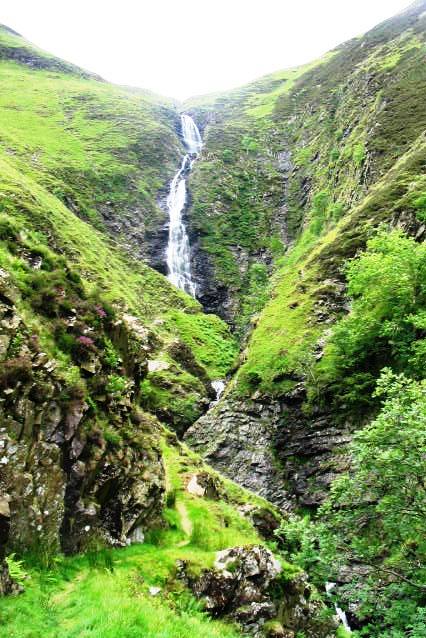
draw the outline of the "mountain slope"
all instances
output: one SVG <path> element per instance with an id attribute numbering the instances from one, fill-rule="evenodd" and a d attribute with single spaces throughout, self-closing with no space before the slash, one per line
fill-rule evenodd
<path id="1" fill-rule="evenodd" d="M 204 158 L 195 168 L 192 180 L 193 207 L 190 216 L 194 244 L 199 248 L 194 257 L 194 268 L 199 275 L 202 292 L 200 299 L 208 308 L 215 309 L 232 322 L 238 314 L 238 324 L 247 325 L 251 313 L 259 310 L 267 297 L 262 291 L 273 263 L 277 261 L 311 223 L 312 240 L 341 217 L 363 198 L 370 188 L 410 146 L 426 126 L 423 104 L 418 98 L 425 89 L 424 52 L 424 7 L 420 4 L 379 26 L 364 36 L 339 47 L 317 62 L 297 69 L 274 74 L 240 89 L 223 95 L 189 101 L 186 106 L 205 128 Z"/>
<path id="2" fill-rule="evenodd" d="M 413 503 L 425 503 L 424 461 L 410 461 L 411 452 L 424 450 L 425 288 L 424 252 L 425 224 L 426 111 L 423 98 L 426 88 L 426 2 L 416 2 L 406 11 L 336 50 L 285 84 L 278 73 L 232 93 L 189 103 L 193 116 L 205 124 L 204 158 L 194 170 L 192 226 L 198 249 L 193 260 L 201 278 L 205 270 L 210 278 L 204 289 L 208 307 L 216 310 L 239 330 L 243 345 L 237 371 L 220 403 L 189 429 L 184 438 L 214 467 L 287 510 L 307 515 L 285 538 L 314 580 L 337 582 L 340 599 L 358 635 L 387 636 L 424 635 L 424 517 Z M 418 397 L 410 409 L 408 396 Z M 398 487 L 390 479 L 399 472 Z M 400 511 L 398 523 L 391 516 Z"/>
<path id="3" fill-rule="evenodd" d="M 193 444 L 209 450 L 209 460 L 220 459 L 221 469 L 269 481 L 253 471 L 251 454 L 240 464 L 239 449 L 233 447 L 240 439 L 233 426 L 233 415 L 237 420 L 242 412 L 240 401 L 246 399 L 249 429 L 263 431 L 255 413 L 272 410 L 274 424 L 263 443 L 258 438 L 253 463 L 266 447 L 265 455 L 279 458 L 269 465 L 270 476 L 282 476 L 281 481 L 306 504 L 320 501 L 342 459 L 333 460 L 333 452 L 368 415 L 359 406 L 373 389 L 380 367 L 393 362 L 390 346 L 374 364 L 368 386 L 359 390 L 359 401 L 348 405 L 342 370 L 332 366 L 330 349 L 324 350 L 334 322 L 349 308 L 344 263 L 364 247 L 373 230 L 383 223 L 401 226 L 419 241 L 425 233 L 423 212 L 426 110 L 419 97 L 425 90 L 425 3 L 416 3 L 407 11 L 341 47 L 283 84 L 281 78 L 272 75 L 236 92 L 193 104 L 193 113 L 206 123 L 204 157 L 194 170 L 192 226 L 198 226 L 200 253 L 194 256 L 204 265 L 207 258 L 214 287 L 220 291 L 212 306 L 224 299 L 225 316 L 246 332 L 250 320 L 252 332 L 225 400 L 237 401 L 235 411 L 226 404 L 222 417 L 212 413 L 205 418 L 188 435 Z M 226 284 L 217 255 L 223 249 L 228 256 L 225 262 L 236 276 Z M 254 243 L 244 246 L 235 232 L 244 233 L 248 227 Z M 231 162 L 222 156 L 228 148 L 235 155 Z M 361 370 L 355 362 L 349 384 Z M 254 144 L 243 149 L 249 131 Z M 216 258 L 207 246 L 214 238 Z M 229 217 L 235 218 L 234 230 L 229 231 Z M 225 198 L 234 187 L 232 204 Z M 247 215 L 257 215 L 257 221 L 248 220 Z M 309 401 L 307 395 L 325 399 Z M 267 248 L 274 236 L 278 241 Z M 201 223 L 198 209 L 204 210 Z"/>
<path id="4" fill-rule="evenodd" d="M 33 47 L 8 28 L 0 28 L 0 556 L 0 594 L 18 590 L 10 575 L 27 587 L 23 598 L 1 602 L 0 615 L 10 635 L 140 635 L 242 635 L 329 638 L 337 632 L 332 616 L 335 601 L 346 608 L 356 635 L 421 638 L 424 627 L 425 501 L 424 371 L 426 363 L 426 269 L 424 241 L 426 230 L 426 109 L 422 98 L 426 88 L 426 2 L 422 2 L 306 66 L 269 75 L 234 91 L 190 100 L 184 105 L 203 130 L 204 146 L 189 180 L 191 193 L 185 212 L 201 304 L 176 289 L 162 275 L 167 230 L 162 205 L 168 182 L 182 155 L 176 105 L 147 92 L 117 87 Z M 246 492 L 214 472 L 176 439 L 183 436 L 206 461 L 253 492 Z M 229 384 L 222 398 L 216 402 L 211 382 L 228 377 Z M 205 611 L 239 625 L 209 624 Z M 242 350 L 236 362 L 237 346 L 229 327 L 234 328 Z M 318 590 L 306 583 L 305 569 Z"/>
<path id="5" fill-rule="evenodd" d="M 5 543 L 19 551 L 32 549 L 42 554 L 81 551 L 97 541 L 121 545 L 136 527 L 147 528 L 160 521 L 164 495 L 164 471 L 160 446 L 160 426 L 153 415 L 160 415 L 174 428 L 183 429 L 205 411 L 214 394 L 209 381 L 225 374 L 233 362 L 236 347 L 227 327 L 217 317 L 202 315 L 201 306 L 140 260 L 141 253 L 147 256 L 145 240 L 153 218 L 163 216 L 156 199 L 182 149 L 174 127 L 176 114 L 172 108 L 153 96 L 117 88 L 33 49 L 8 30 L 2 29 L 0 120 L 0 300 L 1 334 L 0 408 L 2 459 L 1 488 L 2 557 Z M 144 224 L 136 234 L 138 215 Z M 133 235 L 126 236 L 126 218 Z"/>
<path id="6" fill-rule="evenodd" d="M 76 214 L 99 229 L 107 231 L 135 255 L 149 261 L 157 259 L 164 271 L 164 258 L 155 243 L 160 235 L 164 243 L 165 213 L 157 206 L 158 194 L 165 186 L 179 160 L 181 145 L 176 131 L 178 118 L 172 102 L 141 90 L 116 87 L 53 57 L 33 49 L 20 38 L 0 28 L 1 90 L 0 94 L 1 150 L 20 169 L 32 176 Z"/>

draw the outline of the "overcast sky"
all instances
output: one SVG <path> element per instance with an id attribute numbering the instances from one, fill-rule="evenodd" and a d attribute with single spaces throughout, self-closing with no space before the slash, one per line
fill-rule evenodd
<path id="1" fill-rule="evenodd" d="M 101 75 L 110 81 L 142 87 L 180 99 L 199 94 L 235 87 L 270 72 L 310 61 L 342 42 L 362 33 L 406 7 L 411 0 L 72 0 L 0 0 L 0 21 L 19 32 L 42 48 Z"/>

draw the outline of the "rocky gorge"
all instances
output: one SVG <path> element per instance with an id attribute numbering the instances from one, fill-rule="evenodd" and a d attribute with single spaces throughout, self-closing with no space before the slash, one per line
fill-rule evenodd
<path id="1" fill-rule="evenodd" d="M 0 539 L 0 595 L 0 626 L 13 638 L 46 636 L 167 636 L 325 638 L 348 635 L 421 638 L 424 621 L 424 566 L 425 334 L 426 110 L 421 97 L 426 89 L 426 3 L 419 0 L 398 15 L 303 67 L 277 72 L 235 90 L 175 103 L 141 90 L 117 87 L 33 47 L 8 27 L 0 27 Z M 342 608 L 348 613 L 349 629 L 335 615 Z M 28 623 L 26 600 L 33 610 Z"/>

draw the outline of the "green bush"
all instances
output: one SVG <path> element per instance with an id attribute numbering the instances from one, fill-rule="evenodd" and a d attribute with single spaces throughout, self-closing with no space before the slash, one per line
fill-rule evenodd
<path id="1" fill-rule="evenodd" d="M 106 391 L 110 394 L 114 396 L 118 396 L 124 393 L 127 387 L 127 378 L 116 374 L 112 374 L 108 376 L 108 380 L 106 386 Z"/>
<path id="2" fill-rule="evenodd" d="M 6 557 L 6 563 L 8 567 L 11 578 L 18 584 L 22 585 L 28 577 L 28 575 L 24 567 L 24 562 L 21 560 L 17 560 L 15 552 Z"/>
<path id="3" fill-rule="evenodd" d="M 320 386 L 330 384 L 330 392 L 341 397 L 342 402 L 348 401 L 352 404 L 370 402 L 374 380 L 385 365 L 390 365 L 397 370 L 403 370 L 416 377 L 423 377 L 426 361 L 426 245 L 416 242 L 399 231 L 382 230 L 369 241 L 366 250 L 348 263 L 346 270 L 351 306 L 349 314 L 337 323 L 322 360 L 317 369 L 320 379 Z"/>
<path id="4" fill-rule="evenodd" d="M 424 480 L 426 473 L 426 381 L 417 382 L 401 374 L 397 375 L 388 369 L 384 371 L 378 382 L 376 393 L 382 400 L 382 408 L 376 419 L 369 425 L 355 434 L 352 446 L 353 464 L 350 472 L 333 483 L 330 499 L 320 508 L 319 517 L 325 524 L 320 533 L 323 548 L 329 540 L 323 561 L 332 566 L 336 573 L 341 565 L 354 562 L 372 567 L 371 571 L 356 592 L 352 582 L 345 595 L 361 601 L 360 617 L 370 618 L 367 629 L 369 636 L 391 637 L 398 636 L 410 625 L 420 627 L 417 609 L 422 603 L 426 589 L 426 520 L 424 514 L 426 499 L 426 488 Z"/>
<path id="5" fill-rule="evenodd" d="M 353 150 L 352 157 L 354 162 L 357 167 L 361 167 L 365 160 L 366 154 L 366 152 L 364 144 L 360 143 L 354 145 Z"/>
<path id="6" fill-rule="evenodd" d="M 105 337 L 104 340 L 104 359 L 107 364 L 110 368 L 114 369 L 119 367 L 121 363 L 121 359 L 115 348 L 113 344 L 109 338 Z"/>
<path id="7" fill-rule="evenodd" d="M 222 152 L 222 158 L 225 163 L 232 163 L 234 160 L 234 155 L 232 150 L 230 149 L 224 149 Z"/>

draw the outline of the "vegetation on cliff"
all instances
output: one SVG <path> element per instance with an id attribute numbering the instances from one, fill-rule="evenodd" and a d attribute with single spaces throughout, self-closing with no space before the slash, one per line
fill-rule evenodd
<path id="1" fill-rule="evenodd" d="M 195 404 L 209 392 L 195 377 L 204 374 L 204 380 L 224 375 L 233 362 L 235 347 L 225 326 L 213 318 L 202 315 L 198 304 L 169 285 L 165 279 L 126 252 L 130 245 L 132 254 L 150 256 L 145 239 L 163 217 L 156 198 L 179 157 L 180 143 L 174 128 L 176 115 L 171 105 L 153 95 L 117 88 L 57 60 L 54 70 L 44 65 L 46 58 L 53 64 L 55 59 L 33 50 L 25 41 L 3 29 L 0 33 L 2 45 L 0 118 L 1 124 L 1 267 L 12 275 L 12 280 L 22 294 L 19 308 L 41 338 L 43 347 L 60 362 L 64 370 L 82 354 L 73 342 L 88 334 L 95 348 L 103 348 L 93 331 L 100 320 L 96 313 L 97 304 L 116 316 L 123 312 L 137 315 L 157 338 L 170 362 L 169 380 L 161 389 L 169 403 L 173 403 L 172 385 L 179 394 L 184 374 Z M 169 351 L 173 341 L 192 347 L 186 358 L 196 361 L 200 369 L 184 372 L 190 361 L 175 361 Z M 129 214 L 133 229 L 139 212 L 143 221 L 140 233 L 129 237 L 125 219 Z M 73 313 L 79 321 L 72 329 L 66 325 Z M 158 380 L 154 377 L 147 381 L 154 392 Z M 192 409 L 191 420 L 203 409 Z M 106 236 L 113 231 L 114 242 Z"/>
<path id="2" fill-rule="evenodd" d="M 422 97 L 426 88 L 426 2 L 417 2 L 405 12 L 304 67 L 278 72 L 232 92 L 194 99 L 185 104 L 204 130 L 204 147 L 190 178 L 191 200 L 186 212 L 201 303 L 227 320 L 244 348 L 236 365 L 237 342 L 225 321 L 176 288 L 147 264 L 163 269 L 164 214 L 159 203 L 181 152 L 175 104 L 146 92 L 117 87 L 40 51 L 6 28 L 0 28 L 0 466 L 0 593 L 11 589 L 6 566 L 27 591 L 22 596 L 0 601 L 0 621 L 10 636 L 158 636 L 239 636 L 241 628 L 274 636 L 330 636 L 333 597 L 325 609 L 325 582 L 336 581 L 335 600 L 347 610 L 356 636 L 425 636 L 425 506 L 426 224 L 426 111 Z M 180 436 L 206 411 L 214 396 L 210 381 L 224 378 L 233 371 L 225 402 L 198 423 L 224 471 L 237 454 L 250 486 L 271 484 L 292 514 L 282 519 L 271 505 L 217 475 L 164 428 L 164 422 Z M 262 561 L 273 568 L 264 591 L 256 581 Z M 213 568 L 219 550 L 235 551 L 231 562 Z M 240 622 L 240 627 L 211 620 L 206 611 Z M 255 580 L 245 583 L 245 559 L 250 569 L 255 556 Z M 308 585 L 301 570 L 307 571 L 319 591 Z M 281 557 L 279 575 L 272 552 Z M 294 616 L 301 605 L 303 621 Z"/>
<path id="3" fill-rule="evenodd" d="M 25 588 L 25 594 L 0 600 L 0 621 L 11 638 L 28 638 L 42 635 L 68 637 L 84 635 L 102 638 L 119 635 L 128 638 L 139 635 L 170 638 L 204 635 L 208 637 L 224 636 L 234 638 L 242 635 L 237 625 L 211 619 L 205 609 L 205 601 L 195 596 L 188 588 L 188 579 L 194 579 L 213 566 L 217 551 L 234 546 L 248 547 L 265 543 L 253 521 L 267 521 L 270 516 L 277 526 L 278 515 L 268 503 L 215 474 L 193 453 L 177 444 L 174 434 L 164 432 L 163 448 L 167 480 L 166 506 L 163 525 L 150 531 L 143 542 L 124 549 L 104 549 L 94 546 L 85 554 L 76 557 L 50 556 L 47 566 L 29 554 L 19 561 L 12 557 L 11 563 Z M 291 565 L 281 558 L 281 584 L 291 588 L 292 581 L 300 576 L 300 568 Z M 318 624 L 326 626 L 330 615 L 323 609 L 323 621 L 318 604 Z M 204 496 L 190 491 L 190 483 L 207 488 Z M 298 605 L 306 605 L 307 590 L 305 586 Z M 231 571 L 238 574 L 238 565 Z M 278 618 L 274 626 L 281 626 Z M 271 546 L 276 551 L 276 545 L 272 541 Z M 252 602 L 248 594 L 247 605 Z"/>
<path id="4" fill-rule="evenodd" d="M 352 626 L 361 630 L 356 635 L 398 637 L 407 635 L 418 638 L 424 635 L 426 576 L 425 564 L 426 560 L 424 503 L 426 498 L 424 481 L 426 434 L 426 392 L 425 381 L 416 381 L 386 368 L 378 381 L 375 396 L 381 399 L 381 408 L 376 418 L 367 426 L 355 434 L 351 449 L 353 461 L 351 470 L 334 482 L 329 498 L 320 509 L 317 521 L 295 519 L 292 525 L 283 525 L 278 534 L 289 549 L 289 557 L 309 572 L 318 583 L 343 580 L 337 596 L 338 603 L 350 611 Z"/>
<path id="5" fill-rule="evenodd" d="M 322 573 L 319 583 L 331 578 L 340 584 L 344 606 L 360 635 L 424 635 L 424 551 L 419 520 L 405 516 L 399 532 L 391 529 L 401 511 L 411 510 L 411 487 L 424 505 L 423 481 L 410 470 L 424 470 L 421 458 L 423 430 L 425 227 L 426 110 L 420 98 L 425 92 L 425 2 L 416 2 L 406 11 L 340 47 L 306 69 L 269 76 L 236 91 L 189 102 L 193 113 L 205 127 L 205 149 L 193 177 L 193 216 L 199 244 L 209 255 L 210 274 L 218 284 L 218 305 L 226 301 L 223 316 L 239 328 L 246 341 L 238 370 L 227 393 L 227 413 L 212 414 L 222 438 L 215 451 L 223 469 L 239 449 L 225 430 L 243 400 L 252 413 L 266 403 L 280 414 L 274 425 L 276 465 L 270 475 L 280 472 L 290 498 L 301 483 L 312 511 L 338 474 L 347 477 L 334 483 L 331 499 L 319 513 L 324 526 L 305 537 L 301 521 L 295 522 L 293 541 L 305 545 L 304 567 L 315 575 L 319 560 L 344 566 L 346 571 Z M 322 532 L 329 545 L 340 541 L 346 546 L 319 558 L 318 547 Z M 383 388 L 382 372 L 386 367 L 389 398 L 381 409 L 378 389 Z M 344 445 L 358 429 L 353 447 Z M 371 572 L 363 573 L 363 563 L 372 562 Z M 416 440 L 421 456 L 409 447 Z M 243 182 L 244 169 L 254 179 Z M 400 394 L 398 401 L 393 393 L 398 386 Z M 202 444 L 209 450 L 208 437 Z"/>
<path id="6" fill-rule="evenodd" d="M 205 128 L 203 158 L 195 165 L 191 186 L 193 198 L 191 222 L 201 250 L 209 255 L 210 275 L 218 289 L 217 309 L 229 320 L 238 324 L 244 330 L 252 313 L 259 310 L 259 305 L 251 304 L 251 265 L 263 264 L 271 272 L 287 262 L 296 269 L 330 229 L 343 218 L 348 219 L 355 207 L 362 204 L 369 191 L 416 142 L 426 127 L 426 116 L 419 96 L 424 92 L 426 79 L 424 63 L 425 18 L 420 5 L 380 25 L 365 35 L 341 46 L 311 65 L 261 78 L 256 82 L 229 93 L 189 101 L 186 105 Z M 386 201 L 388 220 L 395 205 L 390 191 Z M 360 243 L 346 248 L 346 256 L 352 256 Z M 210 290 L 205 290 L 209 307 L 213 307 Z M 286 275 L 286 270 L 274 280 L 279 283 Z M 225 309 L 218 308 L 226 299 Z M 419 182 L 419 198 L 423 191 Z"/>

